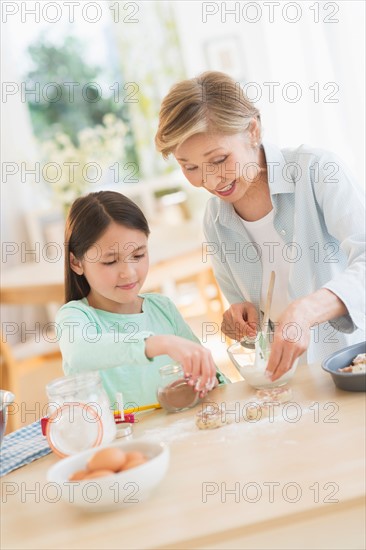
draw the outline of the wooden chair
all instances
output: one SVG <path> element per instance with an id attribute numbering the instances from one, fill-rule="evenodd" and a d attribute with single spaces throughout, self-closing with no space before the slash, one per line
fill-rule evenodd
<path id="1" fill-rule="evenodd" d="M 210 311 L 210 301 L 204 287 L 207 282 L 211 282 L 211 277 L 212 271 L 210 265 L 202 263 L 202 256 L 201 249 L 198 248 L 190 252 L 168 259 L 159 262 L 150 266 L 148 275 L 141 292 L 159 292 L 169 297 L 175 302 L 177 298 L 177 288 L 179 284 L 192 282 L 196 287 L 206 305 L 206 310 Z M 215 294 L 219 293 L 219 287 L 213 278 L 214 285 L 218 290 Z"/>
<path id="2" fill-rule="evenodd" d="M 217 330 L 217 335 L 221 330 L 221 324 L 224 312 L 228 305 L 214 276 L 210 263 L 202 261 L 202 254 L 201 247 L 180 256 L 163 261 L 151 266 L 147 279 L 142 290 L 146 292 L 156 291 L 170 297 L 186 320 L 197 317 L 208 323 L 214 324 L 209 330 Z"/>
<path id="3" fill-rule="evenodd" d="M 2 389 L 6 389 L 15 394 L 15 404 L 9 407 L 8 427 L 6 432 L 10 432 L 34 421 L 45 414 L 47 402 L 45 387 L 48 382 L 57 377 L 63 376 L 62 365 L 62 358 L 57 341 L 48 343 L 42 335 L 34 341 L 24 341 L 10 346 L 7 336 L 3 331 L 0 335 L 1 367 L 1 377 L 0 384 Z M 53 293 L 51 288 L 41 288 L 37 291 L 31 287 L 24 287 L 20 289 L 14 289 L 0 294 L 0 306 L 46 305 L 47 301 L 54 303 L 62 303 L 60 288 L 55 288 Z M 6 321 L 2 314 L 2 327 L 6 327 Z M 51 333 L 47 338 L 51 341 Z"/>
<path id="4" fill-rule="evenodd" d="M 193 331 L 200 339 L 204 345 L 211 349 L 218 367 L 233 383 L 243 379 L 228 359 L 226 348 L 233 342 L 221 332 L 221 325 L 224 311 L 229 307 L 215 278 L 210 264 L 202 261 L 202 253 L 200 248 L 193 251 L 151 266 L 146 282 L 142 291 L 149 292 L 160 292 L 172 299 L 178 309 Z"/>

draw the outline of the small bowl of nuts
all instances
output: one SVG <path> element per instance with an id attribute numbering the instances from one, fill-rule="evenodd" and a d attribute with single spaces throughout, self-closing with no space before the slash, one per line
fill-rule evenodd
<path id="1" fill-rule="evenodd" d="M 332 354 L 322 362 L 322 367 L 326 372 L 330 373 L 335 384 L 338 388 L 347 391 L 362 392 L 366 392 L 366 342 L 362 342 L 343 349 Z"/>

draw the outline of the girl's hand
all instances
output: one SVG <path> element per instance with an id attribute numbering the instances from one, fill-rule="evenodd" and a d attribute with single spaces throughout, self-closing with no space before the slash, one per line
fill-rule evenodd
<path id="1" fill-rule="evenodd" d="M 151 336 L 146 339 L 145 353 L 148 358 L 152 358 L 159 355 L 167 354 L 176 361 L 182 364 L 184 374 L 189 380 L 189 384 L 195 387 L 196 391 L 200 391 L 200 398 L 217 385 L 216 368 L 210 351 L 199 344 L 177 336 L 169 335 L 163 335 L 161 336 Z M 198 384 L 196 382 L 200 379 Z"/>
<path id="2" fill-rule="evenodd" d="M 282 314 L 279 320 L 275 323 L 276 327 L 269 360 L 267 365 L 266 372 L 273 382 L 290 370 L 294 362 L 308 347 L 310 340 L 310 329 L 311 323 L 307 314 L 309 309 L 303 305 L 305 303 L 299 300 L 290 304 Z"/>
<path id="3" fill-rule="evenodd" d="M 258 314 L 254 305 L 249 302 L 243 302 L 231 305 L 229 309 L 224 313 L 223 320 L 221 327 L 222 332 L 230 338 L 238 341 L 242 340 L 244 336 L 251 337 L 255 337 L 257 333 L 258 323 Z"/>

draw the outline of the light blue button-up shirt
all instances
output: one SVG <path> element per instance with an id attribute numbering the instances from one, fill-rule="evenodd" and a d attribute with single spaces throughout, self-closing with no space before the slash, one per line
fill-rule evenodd
<path id="1" fill-rule="evenodd" d="M 337 350 L 365 339 L 365 206 L 363 193 L 345 165 L 338 157 L 327 151 L 302 145 L 298 148 L 281 150 L 272 144 L 263 142 L 268 171 L 268 179 L 274 212 L 274 225 L 282 252 L 291 264 L 288 285 L 288 296 L 291 301 L 307 295 L 322 287 L 332 290 L 347 306 L 348 314 L 313 327 L 306 360 L 310 363 L 318 361 Z M 249 300 L 259 309 L 262 280 L 262 264 L 258 247 L 252 242 L 233 205 L 213 196 L 208 202 L 204 219 L 204 230 L 206 241 L 203 246 L 206 256 L 211 258 L 215 275 L 222 290 L 230 304 Z"/>

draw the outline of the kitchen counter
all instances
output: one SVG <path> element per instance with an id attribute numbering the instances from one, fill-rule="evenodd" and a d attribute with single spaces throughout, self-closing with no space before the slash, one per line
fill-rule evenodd
<path id="1" fill-rule="evenodd" d="M 254 398 L 254 391 L 244 381 L 216 388 L 207 399 L 225 408 L 232 424 L 215 430 L 200 431 L 195 427 L 194 416 L 201 406 L 178 414 L 167 414 L 161 410 L 141 412 L 134 427 L 134 438 L 143 437 L 165 441 L 171 449 L 171 462 L 167 475 L 147 501 L 110 513 L 86 514 L 59 500 L 51 502 L 54 492 L 45 493 L 47 469 L 59 459 L 52 453 L 2 478 L 2 549 L 103 549 L 180 548 L 221 549 L 225 548 L 276 549 L 364 549 L 365 530 L 365 394 L 344 392 L 335 387 L 329 375 L 318 365 L 299 366 L 292 383 L 293 403 L 275 407 L 275 416 L 251 422 L 243 419 L 243 406 Z"/>

